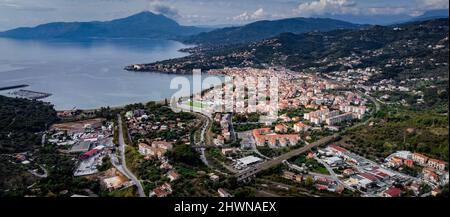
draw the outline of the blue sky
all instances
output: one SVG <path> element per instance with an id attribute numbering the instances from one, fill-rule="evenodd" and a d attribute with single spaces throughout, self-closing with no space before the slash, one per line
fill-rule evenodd
<path id="1" fill-rule="evenodd" d="M 172 18 L 185 25 L 197 25 L 242 24 L 264 19 L 278 19 L 292 17 L 326 17 L 337 18 L 358 23 L 388 23 L 395 20 L 401 20 L 407 17 L 420 15 L 425 11 L 436 9 L 448 9 L 449 5 L 448 0 L 0 0 L 0 31 L 21 26 L 33 26 L 44 23 L 58 21 L 78 21 L 109 20 L 127 16 L 145 10 L 161 13 Z"/>

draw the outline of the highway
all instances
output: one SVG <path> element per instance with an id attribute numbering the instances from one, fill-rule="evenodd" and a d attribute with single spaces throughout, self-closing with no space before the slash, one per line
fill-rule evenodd
<path id="1" fill-rule="evenodd" d="M 122 126 L 122 120 L 120 115 L 118 115 L 118 128 L 119 134 L 118 138 L 120 155 L 121 155 L 121 166 L 119 170 L 121 170 L 121 172 L 135 183 L 138 189 L 139 196 L 142 197 L 146 197 L 146 196 L 141 183 L 131 171 L 127 168 L 126 163 L 125 152 L 125 148 L 126 144 L 125 144 Z"/>

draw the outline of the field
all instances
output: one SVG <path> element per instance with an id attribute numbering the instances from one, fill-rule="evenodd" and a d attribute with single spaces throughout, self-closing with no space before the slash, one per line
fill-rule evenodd
<path id="1" fill-rule="evenodd" d="M 106 119 L 99 118 L 95 118 L 97 119 L 82 120 L 82 121 L 71 122 L 55 124 L 50 127 L 50 129 L 53 129 L 62 131 L 67 130 L 69 134 L 70 133 L 75 132 L 79 132 L 84 130 L 85 125 L 97 126 L 101 126 L 102 122 Z"/>

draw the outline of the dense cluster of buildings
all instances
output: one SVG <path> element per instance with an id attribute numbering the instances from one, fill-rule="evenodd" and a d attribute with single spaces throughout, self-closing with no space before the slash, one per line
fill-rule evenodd
<path id="1" fill-rule="evenodd" d="M 328 80 L 312 74 L 293 72 L 283 68 L 270 68 L 266 69 L 246 68 L 226 68 L 220 69 L 209 70 L 208 74 L 218 74 L 227 76 L 233 79 L 224 83 L 224 85 L 212 89 L 202 96 L 201 94 L 195 94 L 194 99 L 208 106 L 203 110 L 211 110 L 206 113 L 221 112 L 251 113 L 254 112 L 266 113 L 291 108 L 298 108 L 302 106 L 306 108 L 317 109 L 322 106 L 332 107 L 339 111 L 339 106 L 354 105 L 361 106 L 365 104 L 366 100 L 362 98 L 357 94 L 348 92 L 342 95 L 337 92 L 333 93 L 329 91 L 342 86 L 339 83 Z M 276 76 L 278 83 L 275 90 L 278 91 L 277 99 L 270 99 L 271 95 L 271 82 Z M 268 79 L 259 81 L 262 77 Z M 225 98 L 221 97 L 225 92 Z M 263 94 L 266 98 L 262 99 Z M 358 110 L 354 113 L 360 113 Z"/>

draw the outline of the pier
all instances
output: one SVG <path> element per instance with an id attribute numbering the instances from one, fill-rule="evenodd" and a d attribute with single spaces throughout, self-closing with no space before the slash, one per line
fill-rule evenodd
<path id="1" fill-rule="evenodd" d="M 0 87 L 0 91 L 6 90 L 15 89 L 27 87 L 30 85 L 23 84 L 21 85 L 16 85 L 12 86 Z"/>
<path id="2" fill-rule="evenodd" d="M 8 94 L 19 97 L 25 98 L 27 99 L 34 100 L 46 98 L 52 95 L 53 94 L 40 92 L 35 91 L 27 90 L 20 89 L 20 90 L 8 93 Z"/>

